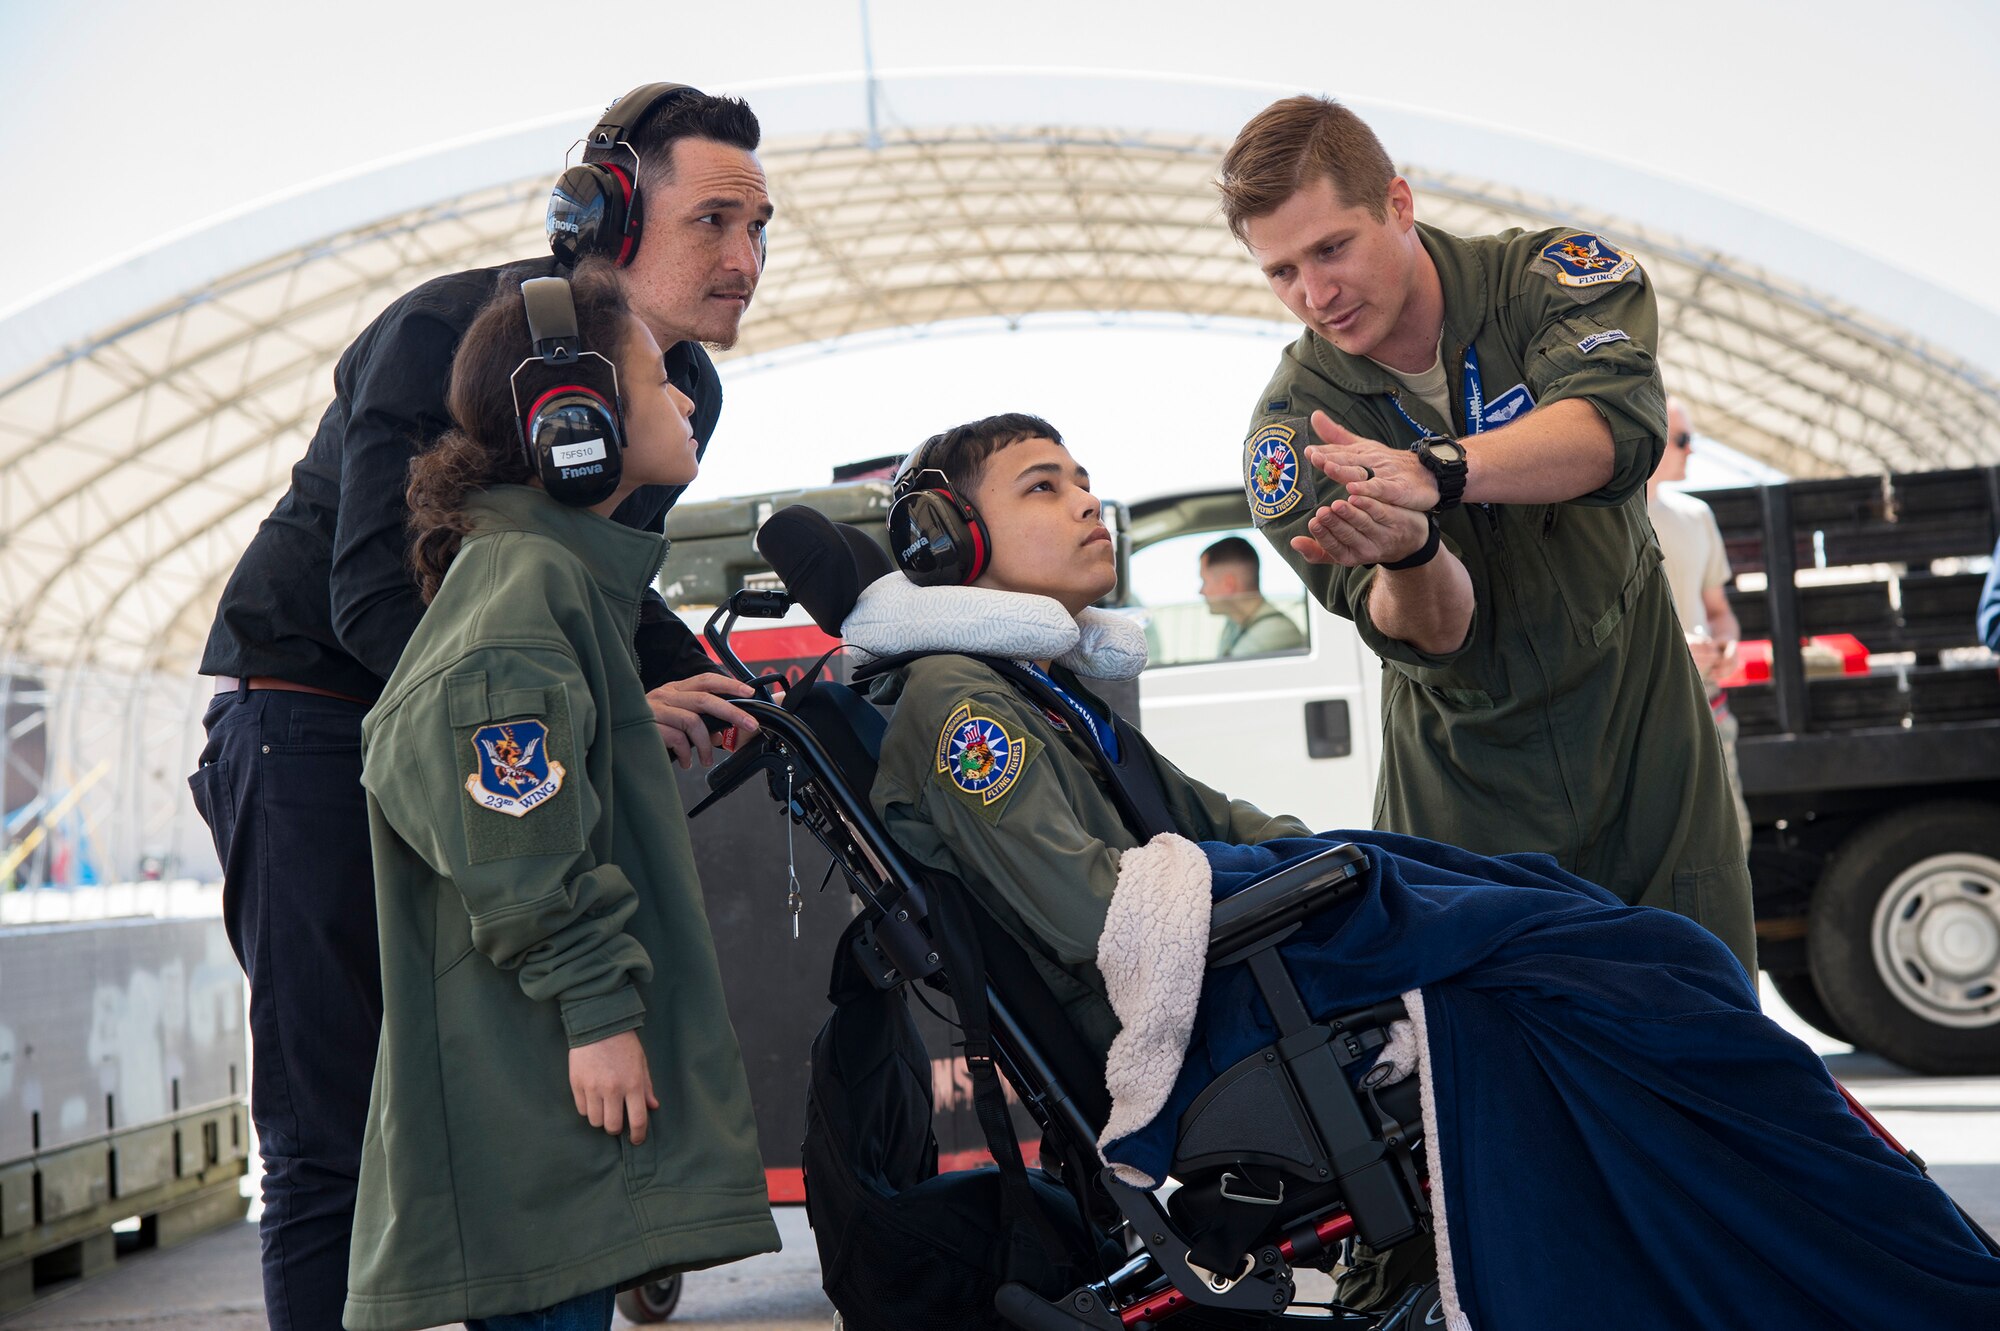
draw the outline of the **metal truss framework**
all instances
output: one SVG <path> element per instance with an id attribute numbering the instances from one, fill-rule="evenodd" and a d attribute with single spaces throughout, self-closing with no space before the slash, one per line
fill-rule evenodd
<path id="1" fill-rule="evenodd" d="M 223 581 L 279 493 L 329 397 L 332 366 L 347 343 L 392 297 L 434 275 L 539 252 L 547 179 L 540 176 L 465 194 L 258 261 L 51 357 L 0 388 L 0 658 L 28 662 L 52 686 L 57 708 L 104 706 L 85 696 L 108 680 L 143 681 L 192 671 Z M 1212 138 L 1054 128 L 963 128 L 836 133 L 768 145 L 762 154 L 779 211 L 770 268 L 734 356 L 969 319 L 1015 321 L 1043 311 L 1176 315 L 1192 321 L 1287 319 L 1219 220 L 1211 181 L 1224 144 Z M 2000 459 L 2000 383 L 1901 330 L 1686 238 L 1655 233 L 1640 222 L 1409 163 L 1422 217 L 1459 233 L 1568 224 L 1603 231 L 1636 250 L 1657 290 L 1671 387 L 1695 405 L 1703 432 L 1794 476 L 1965 465 Z M 193 759 L 176 739 L 165 786 L 116 782 L 119 827 L 146 828 L 149 803 L 185 800 L 179 779 Z M 159 709 L 129 700 L 115 710 L 131 718 Z M 128 752 L 121 771 L 153 765 Z"/>

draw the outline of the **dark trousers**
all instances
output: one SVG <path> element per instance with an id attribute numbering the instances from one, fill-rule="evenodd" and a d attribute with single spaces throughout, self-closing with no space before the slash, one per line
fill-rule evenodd
<path id="1" fill-rule="evenodd" d="M 362 705 L 314 695 L 267 690 L 219 693 L 203 717 L 209 739 L 190 783 L 198 809 L 210 827 L 224 872 L 224 914 L 229 937 L 250 984 L 251 1106 L 264 1165 L 261 1233 L 266 1314 L 272 1331 L 338 1331 L 344 1301 L 358 1173 L 382 1011 L 375 905 L 360 752 Z"/>

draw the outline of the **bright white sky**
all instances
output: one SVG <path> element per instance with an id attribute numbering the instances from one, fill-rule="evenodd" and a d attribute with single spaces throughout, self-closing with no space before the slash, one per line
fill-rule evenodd
<path id="1" fill-rule="evenodd" d="M 951 7 L 928 0 L 872 0 L 876 67 L 1017 66 L 1094 68 L 1267 81 L 1361 99 L 1397 102 L 1556 140 L 1734 197 L 2000 310 L 2000 268 L 1986 254 L 2000 204 L 1992 81 L 2000 66 L 2000 5 L 1980 1 L 1704 0 L 1649 6 L 1474 0 L 1360 4 L 1323 0 L 1061 0 Z M 355 0 L 310 6 L 236 0 L 0 0 L 0 178 L 12 183 L 0 220 L 0 309 L 226 209 L 387 156 L 606 101 L 632 84 L 666 77 L 717 89 L 759 79 L 851 73 L 863 64 L 859 0 L 634 5 L 618 10 L 504 0 Z M 1043 409 L 1076 441 L 1108 490 L 1134 497 L 1196 479 L 1233 484 L 1233 443 L 1278 346 L 1267 336 L 1101 329 L 932 339 L 728 376 L 730 404 L 701 494 L 739 493 L 779 473 L 802 484 L 823 477 L 825 459 L 899 450 L 929 431 L 993 408 Z M 1090 440 L 1144 442 L 1110 459 L 1088 453 Z"/>

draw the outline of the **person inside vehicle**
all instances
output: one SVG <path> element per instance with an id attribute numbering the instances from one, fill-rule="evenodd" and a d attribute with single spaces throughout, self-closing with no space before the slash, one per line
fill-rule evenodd
<path id="1" fill-rule="evenodd" d="M 1229 535 L 1204 548 L 1200 557 L 1200 592 L 1210 612 L 1225 620 L 1217 648 L 1216 657 L 1225 659 L 1295 651 L 1306 647 L 1305 637 L 1291 617 L 1265 599 L 1261 593 L 1258 556 L 1249 541 Z"/>
<path id="2" fill-rule="evenodd" d="M 344 1325 L 355 1331 L 396 1331 L 464 1320 L 474 1331 L 606 1331 L 619 1287 L 776 1248 L 742 1059 L 728 1017 L 668 746 L 659 736 L 632 646 L 633 623 L 665 553 L 664 536 L 615 521 L 618 506 L 641 486 L 686 486 L 699 469 L 690 400 L 663 369 L 659 346 L 606 260 L 586 259 L 569 279 L 504 277 L 470 324 L 451 369 L 451 430 L 413 462 L 408 490 L 413 573 L 427 609 L 363 727 L 363 760 L 381 944 L 384 1018 L 366 1129 Z"/>
<path id="3" fill-rule="evenodd" d="M 1358 830 L 1322 834 L 1202 785 L 1113 718 L 1088 681 L 1134 677 L 1146 663 L 1143 630 L 1095 604 L 1116 586 L 1115 557 L 1086 473 L 1048 422 L 1019 414 L 986 418 L 931 437 L 903 463 L 889 525 L 900 569 L 866 587 L 842 628 L 849 645 L 879 659 L 916 654 L 885 672 L 875 700 L 893 705 L 870 801 L 897 843 L 919 862 L 958 878 L 1026 949 L 1084 1039 L 1104 1057 L 1112 1108 L 1098 1145 L 1121 1176 L 1144 1186 L 1165 1177 L 1179 1114 L 1217 1073 L 1272 1041 L 1275 1029 L 1239 964 L 1204 975 L 1210 903 L 1278 864 L 1344 841 L 1367 850 L 1363 890 L 1310 920 L 1281 952 L 1317 1016 L 1403 996 L 1423 1087 L 1440 1280 L 1455 1325 L 1489 1328 L 1620 1324 L 1637 1329 L 1736 1324 L 1724 1309 L 1757 1307 L 1760 1327 L 1890 1326 L 1987 1324 L 2000 1301 L 2000 1262 L 1942 1192 L 1852 1113 L 1819 1059 L 1760 1013 L 1750 976 L 1715 936 L 1681 915 L 1626 904 L 1539 853 L 1488 857 L 1412 837 Z M 1121 817 L 1109 774 L 1138 764 L 1156 785 L 1176 831 L 1142 838 Z M 1032 694 L 982 657 L 1016 663 L 1047 687 Z"/>

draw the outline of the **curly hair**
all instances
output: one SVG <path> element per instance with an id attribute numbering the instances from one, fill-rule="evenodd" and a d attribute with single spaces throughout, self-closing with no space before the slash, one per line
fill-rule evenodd
<path id="1" fill-rule="evenodd" d="M 495 485 L 528 483 L 533 476 L 513 398 L 511 375 L 531 353 L 531 334 L 516 274 L 502 273 L 493 295 L 472 320 L 455 354 L 446 403 L 455 426 L 411 460 L 406 497 L 410 540 L 409 559 L 424 604 L 431 604 L 470 527 L 464 503 L 471 494 Z M 628 334 L 631 307 L 609 260 L 589 259 L 579 265 L 570 279 L 581 344 L 616 360 Z"/>

